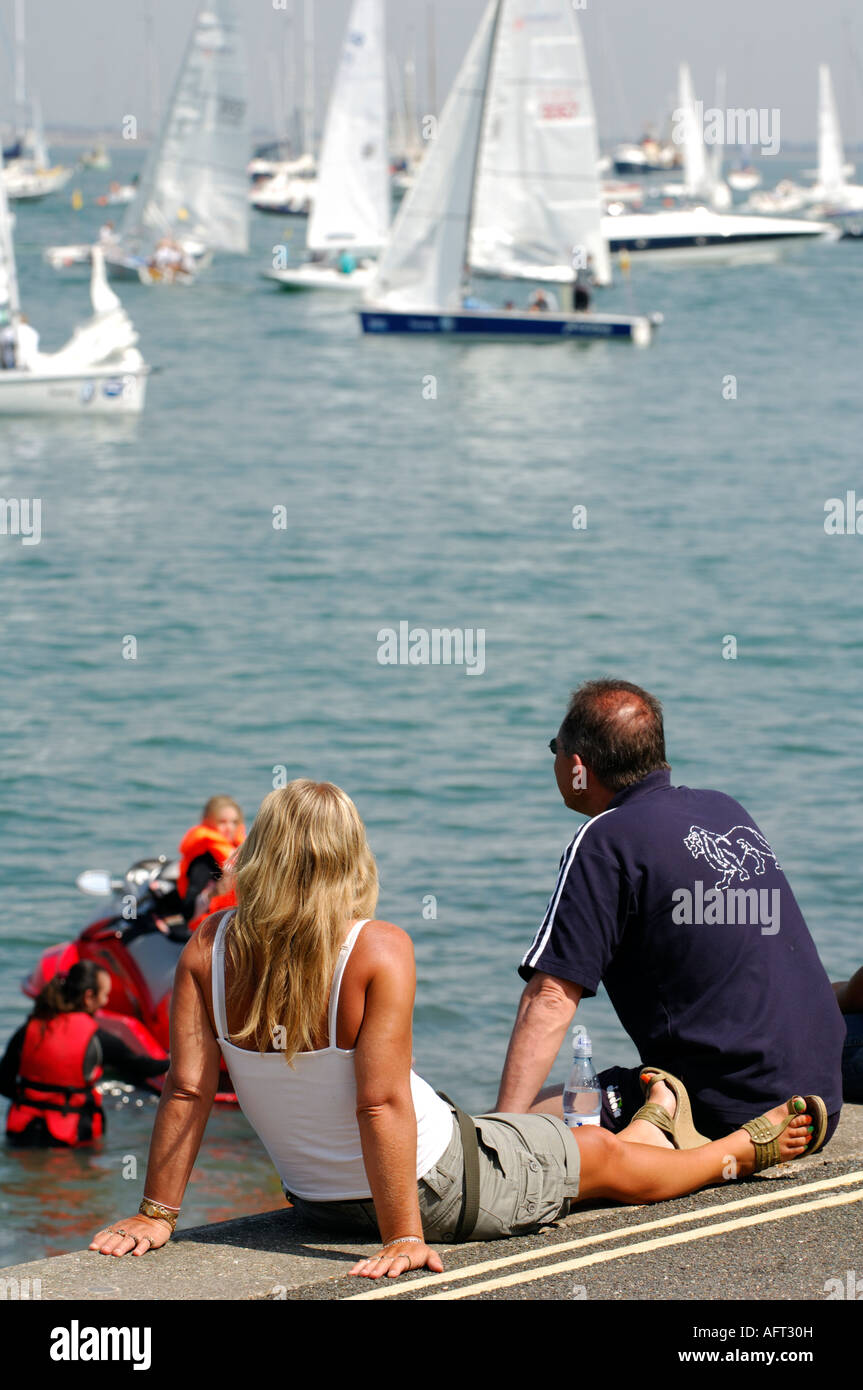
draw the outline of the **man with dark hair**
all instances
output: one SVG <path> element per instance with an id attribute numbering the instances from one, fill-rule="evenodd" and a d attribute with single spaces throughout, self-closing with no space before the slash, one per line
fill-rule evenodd
<path id="1" fill-rule="evenodd" d="M 651 694 L 626 681 L 602 680 L 587 682 L 575 692 L 557 736 L 550 742 L 558 788 L 567 807 L 588 817 L 562 856 L 557 882 L 542 923 L 518 970 L 526 984 L 511 1038 L 496 1110 L 515 1113 L 541 1108 L 561 1115 L 561 1087 L 541 1091 L 580 1000 L 595 995 L 601 981 L 643 1064 L 661 1068 L 680 1078 L 689 1091 L 696 1130 L 715 1138 L 797 1092 L 822 1095 L 829 1115 L 827 1138 L 833 1133 L 841 1106 L 841 1056 L 845 1029 L 833 992 L 791 888 L 767 840 L 741 805 L 723 793 L 672 786 L 666 757 L 661 705 Z M 626 1125 L 643 1102 L 638 1069 L 613 1068 L 600 1074 L 603 1096 L 602 1125 L 616 1131 Z"/>

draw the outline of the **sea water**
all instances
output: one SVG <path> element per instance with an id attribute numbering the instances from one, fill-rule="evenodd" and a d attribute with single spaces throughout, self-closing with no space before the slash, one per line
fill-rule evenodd
<path id="1" fill-rule="evenodd" d="M 560 854 L 580 823 L 560 802 L 548 749 L 574 685 L 605 673 L 640 682 L 663 700 L 674 781 L 724 790 L 744 803 L 770 841 L 797 894 L 831 978 L 845 978 L 860 963 L 861 595 L 863 536 L 825 533 L 825 503 L 861 486 L 858 413 L 863 242 L 807 247 L 776 266 L 664 271 L 637 265 L 600 301 L 603 308 L 663 312 L 665 323 L 648 351 L 617 343 L 505 345 L 363 338 L 342 300 L 286 295 L 259 277 L 279 244 L 301 244 L 303 228 L 256 214 L 249 258 L 220 258 L 191 290 L 117 285 L 155 372 L 140 421 L 0 420 L 0 497 L 42 499 L 39 545 L 0 535 L 3 760 L 0 1027 L 4 1043 L 27 1013 L 19 982 L 45 947 L 74 936 L 101 908 L 73 888 L 83 867 L 122 869 L 141 855 L 172 852 L 210 794 L 237 796 L 249 821 L 274 782 L 300 776 L 334 780 L 353 796 L 366 822 L 382 879 L 379 913 L 412 933 L 418 960 L 416 1068 L 470 1110 L 491 1109 L 521 986 L 516 972 L 554 888 Z M 0 1152 L 0 1264 L 80 1247 L 103 1222 L 138 1208 L 154 1108 L 116 1102 L 100 1152 Z M 86 208 L 76 215 L 65 196 L 17 209 L 22 296 L 46 348 L 57 347 L 87 312 L 87 281 L 61 279 L 41 263 L 42 246 L 93 236 L 104 214 L 91 200 L 132 158 L 120 150 L 111 175 L 81 174 Z M 183 1222 L 213 1221 L 282 1201 L 271 1165 L 240 1114 L 221 1111 L 212 1116 L 185 1202 Z M 381 631 L 418 630 L 483 631 L 483 664 L 380 662 Z M 638 1060 L 603 993 L 580 1009 L 604 1066 Z"/>

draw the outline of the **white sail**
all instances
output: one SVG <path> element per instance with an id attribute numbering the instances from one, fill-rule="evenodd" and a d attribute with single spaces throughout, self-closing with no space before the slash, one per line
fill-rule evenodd
<path id="1" fill-rule="evenodd" d="M 500 0 L 490 0 L 443 110 L 437 134 L 420 165 L 417 180 L 404 199 L 394 225 L 391 240 L 380 261 L 377 276 L 369 292 L 369 300 L 381 306 L 410 310 L 458 308 L 466 275 L 466 256 L 472 207 L 475 170 L 490 61 L 500 8 Z"/>
<path id="2" fill-rule="evenodd" d="M 12 216 L 10 212 L 6 189 L 2 151 L 2 143 L 0 143 L 0 310 L 11 319 L 14 326 L 20 314 L 20 302 L 14 246 Z"/>
<path id="3" fill-rule="evenodd" d="M 246 169 L 249 142 L 245 52 L 233 0 L 211 0 L 199 10 L 158 145 L 151 151 L 137 197 L 129 207 L 120 235 L 124 251 L 149 252 L 157 240 L 165 235 L 200 243 L 205 247 L 241 253 L 248 250 L 248 209 Z"/>
<path id="4" fill-rule="evenodd" d="M 837 109 L 833 91 L 830 70 L 827 64 L 820 64 L 819 70 L 818 145 L 818 168 L 817 181 L 820 192 L 828 196 L 835 195 L 845 184 L 844 171 L 845 161 Z"/>
<path id="5" fill-rule="evenodd" d="M 696 198 L 703 197 L 709 190 L 710 182 L 707 169 L 703 129 L 697 113 L 689 65 L 682 62 L 679 69 L 678 106 L 675 115 L 678 132 L 675 137 L 682 145 L 683 157 L 683 190 L 689 197 Z"/>
<path id="6" fill-rule="evenodd" d="M 471 264 L 493 273 L 527 277 L 549 266 L 565 266 L 589 253 L 596 282 L 606 285 L 611 277 L 608 249 L 601 230 L 600 186 L 597 171 L 599 148 L 591 89 L 581 36 L 571 0 L 504 0 L 495 44 L 481 148 L 471 243 Z"/>
<path id="7" fill-rule="evenodd" d="M 351 247 L 375 251 L 387 243 L 390 201 L 388 162 L 383 0 L 354 0 L 327 115 L 319 165 L 316 193 L 307 236 L 307 245 L 312 251 Z"/>

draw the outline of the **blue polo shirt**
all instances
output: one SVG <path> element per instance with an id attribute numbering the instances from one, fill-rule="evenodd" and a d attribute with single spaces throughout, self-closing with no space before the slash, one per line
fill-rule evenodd
<path id="1" fill-rule="evenodd" d="M 722 793 L 671 786 L 668 771 L 657 771 L 615 795 L 606 810 L 583 824 L 563 854 L 555 889 L 541 925 L 518 971 L 528 981 L 536 970 L 582 985 L 585 998 L 594 995 L 601 980 L 644 1065 L 660 1066 L 681 1078 L 689 1091 L 696 1125 L 709 1135 L 719 1135 L 799 1092 L 820 1094 L 830 1115 L 841 1107 L 841 1059 L 845 1025 L 812 938 L 773 849 L 740 804 Z"/>

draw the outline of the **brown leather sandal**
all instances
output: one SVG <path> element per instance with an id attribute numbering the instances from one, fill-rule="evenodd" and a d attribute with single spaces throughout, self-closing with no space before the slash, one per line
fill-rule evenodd
<path id="1" fill-rule="evenodd" d="M 651 1122 L 668 1135 L 676 1149 L 692 1149 L 708 1144 L 710 1140 L 695 1129 L 688 1094 L 684 1085 L 678 1078 L 660 1068 L 644 1067 L 639 1076 L 645 1096 L 655 1080 L 663 1080 L 676 1097 L 676 1112 L 673 1117 L 656 1102 L 646 1102 L 632 1118 Z"/>
<path id="2" fill-rule="evenodd" d="M 824 1141 L 827 1127 L 827 1116 L 826 1107 L 821 1097 L 815 1095 L 799 1096 L 791 1097 L 787 1103 L 788 1115 L 782 1122 L 773 1123 L 763 1115 L 740 1126 L 751 1136 L 755 1151 L 755 1166 L 753 1171 L 757 1172 L 784 1161 L 793 1161 L 793 1159 L 781 1159 L 778 1140 L 796 1115 L 807 1113 L 812 1117 L 812 1135 L 807 1147 L 794 1158 L 808 1157 L 818 1151 Z"/>

